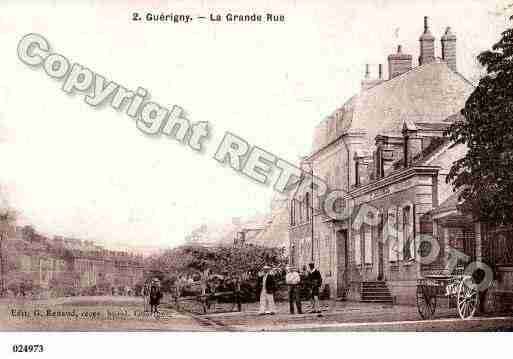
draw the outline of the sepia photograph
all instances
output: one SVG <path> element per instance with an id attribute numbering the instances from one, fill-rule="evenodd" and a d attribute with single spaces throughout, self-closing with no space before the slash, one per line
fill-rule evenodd
<path id="1" fill-rule="evenodd" d="M 160 352 L 162 343 L 199 349 L 192 357 L 232 354 L 225 346 L 250 357 L 265 355 L 247 346 L 276 341 L 279 350 L 270 356 L 325 356 L 337 340 L 346 340 L 347 355 L 358 355 L 367 344 L 366 356 L 377 356 L 405 345 L 399 354 L 436 344 L 455 349 L 459 338 L 465 343 L 488 337 L 506 344 L 513 327 L 513 2 L 506 0 L 357 0 L 337 1 L 131 0 L 106 2 L 99 0 L 0 0 L 0 324 L 0 352 L 12 355 L 66 357 L 70 354 L 54 341 L 92 344 L 77 355 L 89 358 L 112 337 L 128 358 Z M 302 351 L 300 342 L 326 341 L 326 353 Z M 440 355 L 421 351 L 419 357 Z"/>

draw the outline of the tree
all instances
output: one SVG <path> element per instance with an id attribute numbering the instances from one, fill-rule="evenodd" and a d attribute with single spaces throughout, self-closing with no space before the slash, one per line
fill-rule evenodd
<path id="1" fill-rule="evenodd" d="M 264 264 L 283 267 L 286 263 L 287 258 L 281 249 L 268 248 L 249 245 L 236 248 L 234 247 L 210 247 L 190 246 L 186 245 L 169 250 L 159 255 L 148 258 L 145 265 L 148 277 L 158 276 L 161 280 L 183 274 L 187 273 L 192 274 L 201 272 L 208 268 L 214 273 L 232 275 L 246 273 L 255 273 L 259 271 Z"/>
<path id="2" fill-rule="evenodd" d="M 4 257 L 3 243 L 7 238 L 10 231 L 10 226 L 15 222 L 16 218 L 16 211 L 12 209 L 3 197 L 0 206 L 0 296 L 4 296 L 6 288 L 5 283 L 6 268 L 5 264 L 6 260 Z"/>
<path id="3" fill-rule="evenodd" d="M 454 146 L 460 144 L 465 144 L 468 150 L 465 156 L 452 164 L 447 181 L 452 182 L 455 188 L 461 190 L 460 198 L 462 202 L 460 208 L 463 212 L 472 214 L 475 219 L 495 225 L 513 224 L 513 34 L 513 28 L 509 28 L 502 33 L 501 39 L 489 50 L 483 52 L 476 58 L 485 69 L 486 73 L 466 102 L 461 112 L 463 119 L 455 122 L 448 128 L 448 135 Z"/>

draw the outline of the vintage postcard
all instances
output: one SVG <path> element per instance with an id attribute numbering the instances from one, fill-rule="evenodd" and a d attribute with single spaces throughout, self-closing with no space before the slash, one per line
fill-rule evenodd
<path id="1" fill-rule="evenodd" d="M 472 1 L 330 1 L 296 0 L 239 2 L 230 0 L 22 1 L 0 1 L 0 150 L 0 332 L 16 332 L 259 332 L 263 331 L 426 332 L 508 331 L 513 330 L 513 2 L 497 0 Z M 44 352 L 44 344 L 13 342 L 11 353 Z"/>

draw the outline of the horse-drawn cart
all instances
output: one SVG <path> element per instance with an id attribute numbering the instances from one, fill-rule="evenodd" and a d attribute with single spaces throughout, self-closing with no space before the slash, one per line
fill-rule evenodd
<path id="1" fill-rule="evenodd" d="M 194 306 L 194 303 L 200 307 L 202 314 L 211 313 L 215 312 L 220 309 L 219 303 L 226 303 L 227 307 L 225 309 L 224 306 L 221 310 L 231 312 L 235 310 L 237 303 L 235 297 L 235 292 L 231 291 L 224 292 L 219 292 L 213 293 L 201 294 L 194 296 L 189 296 L 180 298 L 179 300 L 182 304 L 182 305 L 188 302 Z M 200 312 L 198 310 L 190 307 L 189 306 L 189 310 L 196 312 Z"/>
<path id="2" fill-rule="evenodd" d="M 199 281 L 185 286 L 180 292 L 185 293 L 185 295 L 175 295 L 174 298 L 176 309 L 183 309 L 200 314 L 212 313 L 219 310 L 224 311 L 233 311 L 237 308 L 240 312 L 240 298 L 235 290 L 228 290 L 212 283 L 207 286 L 202 285 Z"/>
<path id="3" fill-rule="evenodd" d="M 464 275 L 429 275 L 418 280 L 417 285 L 416 299 L 418 311 L 422 319 L 429 319 L 433 317 L 436 310 L 438 299 L 448 299 L 450 307 L 456 307 L 459 315 L 463 319 L 469 319 L 473 317 L 477 309 L 479 301 L 479 294 L 476 285 L 472 276 Z"/>

